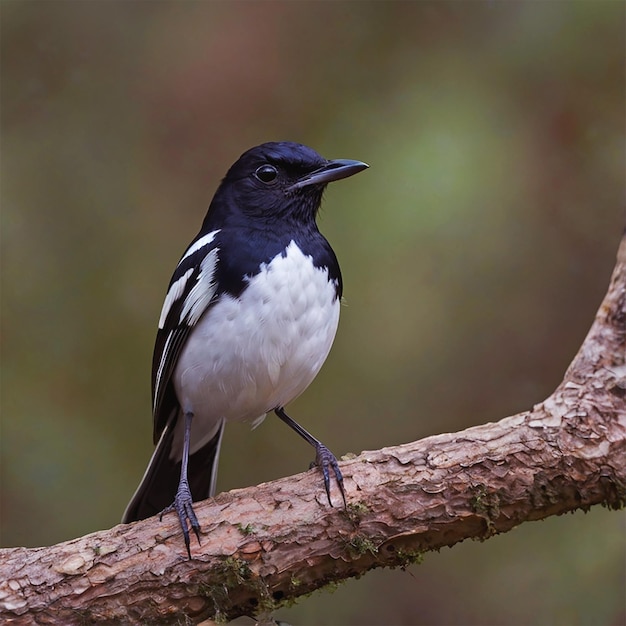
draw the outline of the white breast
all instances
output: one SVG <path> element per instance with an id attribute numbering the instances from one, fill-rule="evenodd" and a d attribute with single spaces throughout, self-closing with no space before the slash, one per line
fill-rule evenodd
<path id="1" fill-rule="evenodd" d="M 251 279 L 240 297 L 224 296 L 203 315 L 194 328 L 181 353 L 174 374 L 174 385 L 183 410 L 193 412 L 195 417 L 192 429 L 192 453 L 209 440 L 220 419 L 261 421 L 266 413 L 277 407 L 285 405 L 302 393 L 318 373 L 330 350 L 338 324 L 340 307 L 333 282 L 329 281 L 328 270 L 314 267 L 311 257 L 305 256 L 293 240 L 284 254 L 276 257 Z"/>

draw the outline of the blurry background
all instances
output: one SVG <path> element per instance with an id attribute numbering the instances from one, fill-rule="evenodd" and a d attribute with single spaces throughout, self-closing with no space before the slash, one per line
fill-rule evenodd
<path id="1" fill-rule="evenodd" d="M 583 339 L 606 290 L 624 220 L 624 89 L 625 7 L 624 3 L 272 2 L 2 2 L 2 198 L 2 546 L 50 544 L 117 524 L 151 454 L 150 365 L 157 320 L 171 271 L 199 225 L 221 176 L 242 151 L 262 141 L 286 139 L 307 143 L 329 158 L 358 158 L 372 165 L 368 172 L 329 188 L 319 224 L 341 259 L 347 302 L 331 357 L 310 389 L 289 411 L 339 455 L 401 443 L 494 420 L 529 408 L 554 390 Z M 624 513 L 599 509 L 526 525 L 482 544 L 469 542 L 425 556 L 424 563 L 406 571 L 378 571 L 278 612 L 279 617 L 295 624 L 493 624 L 612 625 L 624 623 Z M 273 416 L 257 430 L 233 424 L 227 428 L 220 469 L 220 491 L 306 470 L 312 450 Z"/>

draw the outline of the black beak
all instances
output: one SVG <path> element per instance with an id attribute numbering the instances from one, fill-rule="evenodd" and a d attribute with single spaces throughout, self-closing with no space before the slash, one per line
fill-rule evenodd
<path id="1" fill-rule="evenodd" d="M 330 182 L 349 177 L 369 167 L 368 165 L 360 161 L 352 160 L 339 159 L 329 161 L 322 167 L 315 171 L 304 176 L 288 189 L 292 190 L 299 189 L 306 186 L 313 185 L 325 185 Z"/>

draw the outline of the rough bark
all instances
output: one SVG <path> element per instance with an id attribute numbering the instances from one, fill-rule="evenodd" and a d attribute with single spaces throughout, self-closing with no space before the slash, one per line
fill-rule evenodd
<path id="1" fill-rule="evenodd" d="M 17 624 L 146 623 L 197 622 L 205 618 L 224 619 L 262 612 L 337 580 L 359 575 L 375 567 L 403 567 L 418 559 L 422 552 L 471 538 L 487 538 L 524 522 L 601 504 L 616 509 L 626 503 L 626 237 L 621 245 L 610 287 L 585 341 L 554 394 L 528 411 L 458 433 L 437 435 L 409 444 L 368 452 L 342 462 L 349 507 L 329 507 L 315 471 L 244 489 L 224 493 L 195 507 L 203 530 L 202 545 L 192 544 L 192 559 L 188 561 L 175 515 L 116 527 L 50 547 L 0 549 L 0 621 Z"/>

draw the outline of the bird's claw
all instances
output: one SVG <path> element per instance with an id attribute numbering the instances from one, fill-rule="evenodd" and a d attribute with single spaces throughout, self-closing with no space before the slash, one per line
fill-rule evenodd
<path id="1" fill-rule="evenodd" d="M 339 467 L 335 455 L 324 445 L 319 443 L 315 446 L 316 450 L 316 458 L 311 467 L 316 466 L 321 469 L 323 476 L 325 489 L 330 506 L 333 506 L 330 493 L 330 473 L 329 468 L 332 468 L 336 481 L 343 499 L 344 507 L 347 506 L 345 493 L 343 476 Z"/>
<path id="2" fill-rule="evenodd" d="M 195 514 L 192 504 L 192 498 L 188 483 L 181 481 L 175 496 L 174 502 L 160 513 L 160 522 L 165 514 L 174 510 L 177 513 L 183 534 L 186 548 L 190 560 L 191 559 L 189 527 L 191 527 L 200 545 L 200 525 Z"/>

